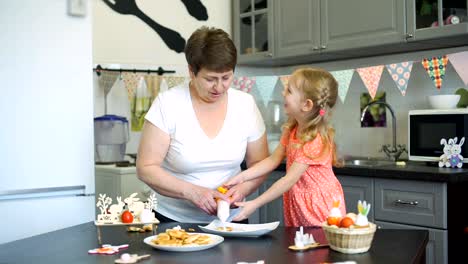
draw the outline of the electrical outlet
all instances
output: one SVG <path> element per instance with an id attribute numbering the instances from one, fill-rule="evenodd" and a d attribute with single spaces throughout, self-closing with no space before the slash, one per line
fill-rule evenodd
<path id="1" fill-rule="evenodd" d="M 68 0 L 68 14 L 72 16 L 86 16 L 87 10 L 87 1 L 89 0 Z"/>

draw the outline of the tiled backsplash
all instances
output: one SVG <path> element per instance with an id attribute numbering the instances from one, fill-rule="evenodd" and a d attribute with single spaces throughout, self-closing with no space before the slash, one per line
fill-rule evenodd
<path id="1" fill-rule="evenodd" d="M 429 51 L 406 54 L 400 54 L 354 60 L 332 62 L 310 65 L 302 65 L 320 67 L 332 71 L 394 63 L 411 60 L 415 60 L 408 86 L 406 96 L 402 95 L 385 69 L 381 78 L 378 91 L 386 91 L 386 102 L 390 104 L 395 111 L 397 122 L 397 144 L 407 144 L 407 119 L 408 111 L 414 109 L 429 109 L 426 96 L 436 94 L 453 94 L 457 88 L 465 86 L 449 62 L 447 66 L 446 73 L 441 90 L 437 90 L 420 62 L 422 58 L 443 55 L 456 52 L 468 50 L 468 47 L 450 49 Z M 338 100 L 333 116 L 333 124 L 336 130 L 336 140 L 340 155 L 368 156 L 373 157 L 384 157 L 384 153 L 379 152 L 380 145 L 391 144 L 392 136 L 391 122 L 387 122 L 387 127 L 381 128 L 360 128 L 360 95 L 367 91 L 358 74 L 354 74 L 344 103 Z M 279 128 L 286 118 L 283 112 L 282 84 L 279 80 L 275 85 L 271 101 L 265 102 L 260 94 L 254 88 L 251 92 L 255 98 L 266 123 L 267 131 L 272 139 L 280 132 Z M 236 71 L 236 76 L 248 76 L 289 75 L 295 69 L 301 66 L 274 68 L 256 68 L 237 66 Z M 118 103 L 114 100 L 120 100 L 116 97 L 108 97 L 109 113 L 116 113 L 124 116 L 129 107 L 122 101 Z M 95 116 L 101 115 L 103 111 L 103 94 L 97 88 L 97 82 L 95 77 Z M 127 145 L 127 153 L 136 153 L 140 137 L 140 133 L 131 132 L 130 140 Z M 391 116 L 387 110 L 387 120 L 391 120 Z M 182 69 L 177 73 L 182 75 L 184 71 Z"/>

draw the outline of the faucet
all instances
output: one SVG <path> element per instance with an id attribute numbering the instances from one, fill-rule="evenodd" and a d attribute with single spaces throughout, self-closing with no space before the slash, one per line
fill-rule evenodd
<path id="1" fill-rule="evenodd" d="M 383 145 L 381 150 L 380 151 L 385 153 L 387 157 L 394 160 L 395 161 L 397 161 L 400 156 L 403 152 L 407 152 L 406 147 L 405 145 L 397 145 L 396 142 L 396 119 L 394 111 L 391 106 L 387 103 L 383 101 L 374 101 L 367 104 L 362 111 L 360 120 L 363 121 L 366 111 L 370 106 L 375 104 L 379 104 L 383 105 L 389 109 L 392 117 L 392 135 L 393 133 L 392 142 L 392 146 L 388 145 Z"/>

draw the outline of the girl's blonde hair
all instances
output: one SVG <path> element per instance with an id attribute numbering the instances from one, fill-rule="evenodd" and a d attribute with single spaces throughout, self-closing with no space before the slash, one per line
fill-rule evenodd
<path id="1" fill-rule="evenodd" d="M 334 141 L 335 130 L 329 123 L 331 115 L 331 110 L 334 106 L 336 102 L 338 94 L 338 84 L 332 74 L 322 69 L 316 68 L 302 68 L 294 71 L 290 77 L 288 83 L 294 85 L 302 94 L 304 100 L 310 99 L 313 103 L 313 109 L 309 112 L 308 120 L 303 130 L 297 135 L 301 143 L 301 147 L 307 142 L 312 141 L 318 134 L 321 136 L 323 147 L 318 157 L 309 157 L 315 159 L 320 157 L 332 151 L 332 163 L 335 167 L 341 165 L 337 158 L 336 149 L 336 145 Z M 282 127 L 291 130 L 297 126 L 297 122 L 294 118 L 290 118 Z"/>

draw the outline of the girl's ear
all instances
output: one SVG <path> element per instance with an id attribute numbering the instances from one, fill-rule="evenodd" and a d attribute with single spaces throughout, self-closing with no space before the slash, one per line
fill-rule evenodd
<path id="1" fill-rule="evenodd" d="M 302 109 L 304 112 L 308 112 L 312 110 L 314 106 L 314 104 L 312 100 L 310 99 L 306 99 L 306 100 L 303 105 L 302 108 Z"/>

